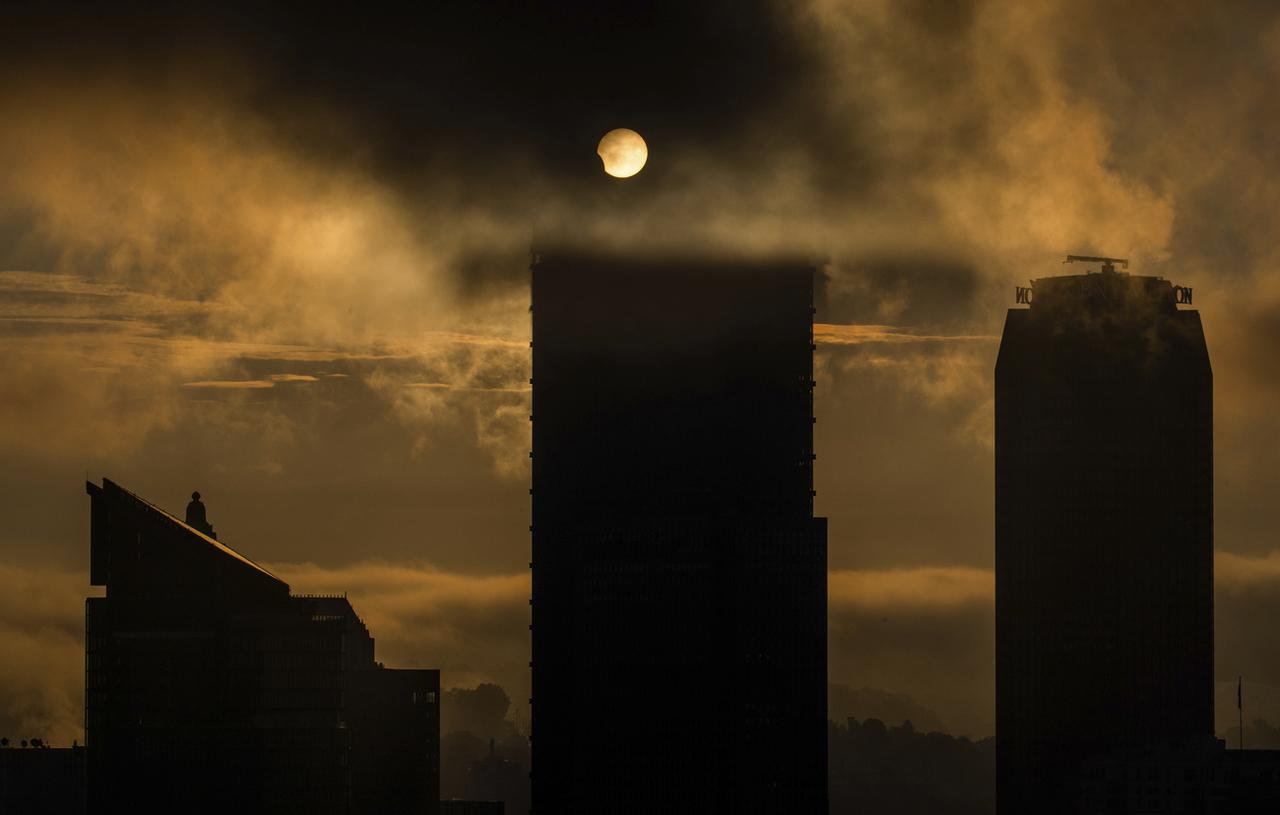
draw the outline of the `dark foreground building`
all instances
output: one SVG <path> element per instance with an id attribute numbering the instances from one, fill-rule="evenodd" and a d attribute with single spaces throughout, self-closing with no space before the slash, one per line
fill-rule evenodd
<path id="1" fill-rule="evenodd" d="M 1207 740 L 1198 745 L 1173 748 L 1157 746 L 1139 750 L 1120 751 L 1086 760 L 1082 768 L 1079 815 L 1146 815 L 1150 813 L 1173 813 L 1203 815 L 1271 815 L 1280 811 L 1280 750 L 1227 750 L 1221 740 Z"/>
<path id="2" fill-rule="evenodd" d="M 1190 295 L 1165 280 L 1117 272 L 1108 262 L 1101 273 L 1038 279 L 1018 296 L 1031 307 L 1009 310 L 996 369 L 997 804 L 1002 815 L 1075 812 L 1083 761 L 1099 755 L 1156 747 L 1195 749 L 1213 738 L 1213 674 L 1212 377 L 1199 313 L 1176 307 Z"/>
<path id="3" fill-rule="evenodd" d="M 534 813 L 826 813 L 826 525 L 813 515 L 812 364 L 813 269 L 802 263 L 601 255 L 551 251 L 535 255 L 532 271 L 533 351 L 533 607 L 532 792 Z"/>
<path id="4" fill-rule="evenodd" d="M 482 801 L 455 799 L 445 799 L 440 802 L 440 815 L 504 815 L 505 811 L 504 803 L 500 801 Z"/>
<path id="5" fill-rule="evenodd" d="M 374 640 L 345 597 L 292 596 L 287 584 L 202 531 L 105 479 L 102 485 L 86 485 L 92 499 L 90 583 L 106 587 L 106 596 L 86 601 L 86 724 L 89 812 L 283 813 L 435 813 L 438 806 L 439 678 L 437 670 L 389 670 L 374 661 Z M 201 505 L 187 517 L 210 531 Z"/>
<path id="6" fill-rule="evenodd" d="M 62 748 L 20 746 L 0 742 L 0 813 L 7 815 L 82 815 L 85 811 L 85 748 L 81 746 Z"/>

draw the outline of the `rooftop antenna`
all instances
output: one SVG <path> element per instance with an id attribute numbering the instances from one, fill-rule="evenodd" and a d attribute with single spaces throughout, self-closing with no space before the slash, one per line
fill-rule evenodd
<path id="1" fill-rule="evenodd" d="M 1067 264 L 1075 262 L 1096 263 L 1102 263 L 1101 271 L 1105 273 L 1115 273 L 1115 264 L 1120 264 L 1127 269 L 1129 265 L 1129 259 L 1091 256 L 1068 255 L 1063 264 Z"/>
<path id="2" fill-rule="evenodd" d="M 1244 751 L 1244 741 L 1243 718 L 1242 675 L 1238 676 L 1237 699 L 1238 717 L 1239 739 L 1239 750 Z"/>

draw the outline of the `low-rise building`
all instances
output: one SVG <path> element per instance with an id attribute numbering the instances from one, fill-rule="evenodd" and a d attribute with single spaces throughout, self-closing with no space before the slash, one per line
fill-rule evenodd
<path id="1" fill-rule="evenodd" d="M 1131 815 L 1155 813 L 1195 813 L 1199 815 L 1250 815 L 1280 812 L 1280 750 L 1228 750 L 1222 740 L 1213 740 L 1204 744 L 1181 748 L 1160 747 L 1111 753 L 1083 763 L 1079 815 Z"/>
<path id="2" fill-rule="evenodd" d="M 86 726 L 89 812 L 150 811 L 341 814 L 391 811 L 435 815 L 439 795 L 439 671 L 387 669 L 374 660 L 374 640 L 345 596 L 294 596 L 283 580 L 215 538 L 197 494 L 183 521 L 105 478 L 101 486 L 91 483 L 91 584 L 106 587 L 106 596 L 89 598 L 86 609 Z"/>
<path id="3" fill-rule="evenodd" d="M 26 739 L 14 744 L 6 738 L 0 742 L 0 813 L 16 815 L 82 815 L 85 811 L 85 748 L 81 746 L 58 748 L 31 745 Z"/>

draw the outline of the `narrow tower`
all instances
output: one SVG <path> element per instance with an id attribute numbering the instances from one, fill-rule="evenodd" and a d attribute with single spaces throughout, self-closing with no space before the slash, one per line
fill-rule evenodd
<path id="1" fill-rule="evenodd" d="M 1212 375 L 1199 313 L 1177 307 L 1191 302 L 1191 292 L 1161 279 L 1115 271 L 1115 258 L 1071 258 L 1103 264 L 1101 273 L 1037 279 L 1017 293 L 1023 308 L 1009 310 L 996 367 L 996 554 L 998 806 L 1002 815 L 1075 812 L 1082 761 L 1111 751 L 1166 746 L 1175 749 L 1203 743 L 1213 736 L 1212 552 Z"/>

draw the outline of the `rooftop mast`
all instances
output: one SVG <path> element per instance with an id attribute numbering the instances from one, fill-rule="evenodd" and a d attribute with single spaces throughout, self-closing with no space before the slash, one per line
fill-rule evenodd
<path id="1" fill-rule="evenodd" d="M 1129 259 L 1090 256 L 1072 255 L 1068 255 L 1063 264 L 1067 264 L 1075 262 L 1096 263 L 1101 263 L 1102 267 L 1101 271 L 1105 273 L 1115 273 L 1115 264 L 1120 264 L 1127 269 L 1129 265 Z"/>

